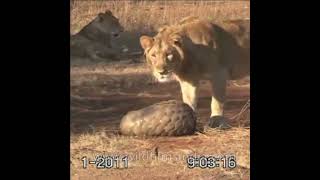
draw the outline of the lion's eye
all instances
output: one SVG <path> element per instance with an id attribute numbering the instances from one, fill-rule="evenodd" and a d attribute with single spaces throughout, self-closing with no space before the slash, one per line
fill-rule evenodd
<path id="1" fill-rule="evenodd" d="M 168 56 L 167 54 L 167 59 L 171 61 L 173 57 L 172 53 L 171 55 L 170 53 Z"/>
<path id="2" fill-rule="evenodd" d="M 153 57 L 156 57 L 156 55 L 154 54 L 150 55 Z"/>

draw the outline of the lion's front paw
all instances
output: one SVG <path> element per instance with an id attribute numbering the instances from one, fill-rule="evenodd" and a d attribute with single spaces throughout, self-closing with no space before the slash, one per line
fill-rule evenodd
<path id="1" fill-rule="evenodd" d="M 208 126 L 212 128 L 227 129 L 231 128 L 231 126 L 227 123 L 227 119 L 223 116 L 213 116 L 211 117 L 210 117 L 209 121 Z"/>

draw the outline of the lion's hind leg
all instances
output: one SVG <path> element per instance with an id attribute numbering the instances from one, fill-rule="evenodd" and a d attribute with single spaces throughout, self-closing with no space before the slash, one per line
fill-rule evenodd
<path id="1" fill-rule="evenodd" d="M 228 75 L 226 70 L 224 69 L 219 72 L 215 73 L 211 79 L 212 94 L 211 107 L 211 114 L 208 125 L 213 128 L 221 128 L 223 129 L 231 127 L 227 124 L 227 120 L 224 116 L 224 106 L 226 91 L 226 87 L 227 79 Z"/>

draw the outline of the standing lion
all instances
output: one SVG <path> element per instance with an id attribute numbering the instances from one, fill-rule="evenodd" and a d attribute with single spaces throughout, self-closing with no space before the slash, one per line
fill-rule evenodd
<path id="1" fill-rule="evenodd" d="M 208 125 L 211 127 L 218 127 L 225 128 L 229 126 L 226 122 L 223 111 L 226 91 L 226 81 L 242 78 L 250 73 L 250 62 L 249 49 L 242 47 L 239 40 L 232 33 L 217 25 L 205 20 L 201 20 L 196 17 L 187 17 L 179 22 L 177 25 L 167 26 L 160 28 L 158 33 L 155 37 L 143 36 L 140 37 L 140 43 L 144 51 L 147 63 L 152 70 L 153 75 L 157 78 L 159 82 L 165 82 L 170 80 L 174 76 L 180 84 L 182 93 L 183 101 L 187 104 L 195 111 L 197 107 L 199 80 L 210 80 L 212 89 L 211 114 Z"/>

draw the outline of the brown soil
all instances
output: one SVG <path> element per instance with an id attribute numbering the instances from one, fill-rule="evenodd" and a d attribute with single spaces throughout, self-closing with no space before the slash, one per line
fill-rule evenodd
<path id="1" fill-rule="evenodd" d="M 129 111 L 139 109 L 161 101 L 173 99 L 181 100 L 181 94 L 179 84 L 175 83 L 159 84 L 153 84 L 132 88 L 132 90 L 127 89 L 122 92 L 104 95 L 94 94 L 90 88 L 85 89 L 85 87 L 82 88 L 81 96 L 71 96 L 71 103 L 73 111 L 71 114 L 72 120 L 72 125 L 74 125 L 74 132 L 89 130 L 88 124 L 93 124 L 97 127 L 103 127 L 108 129 L 106 130 L 118 130 L 121 117 Z M 229 118 L 231 118 L 242 110 L 240 109 L 245 105 L 249 98 L 250 93 L 247 86 L 243 88 L 239 87 L 228 87 L 227 100 L 225 107 L 225 115 L 230 119 L 229 123 L 233 126 L 239 126 L 239 122 Z M 210 88 L 206 82 L 203 82 L 201 87 L 198 108 L 198 115 L 200 119 L 197 123 L 202 126 L 206 123 L 210 115 L 210 107 L 211 97 Z M 108 88 L 107 84 L 100 88 Z M 240 126 L 247 126 L 250 124 L 243 124 Z"/>

